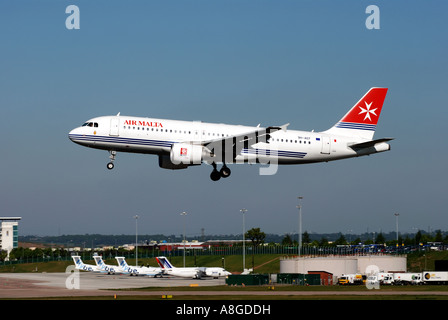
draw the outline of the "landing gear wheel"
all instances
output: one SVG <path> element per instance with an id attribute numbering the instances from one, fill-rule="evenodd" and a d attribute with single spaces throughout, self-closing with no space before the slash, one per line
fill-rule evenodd
<path id="1" fill-rule="evenodd" d="M 107 168 L 110 170 L 112 170 L 114 167 L 113 161 L 115 160 L 116 155 L 116 151 L 112 150 L 109 150 L 110 157 L 109 155 L 110 162 L 107 164 Z"/>
<path id="2" fill-rule="evenodd" d="M 210 175 L 211 180 L 216 181 L 218 181 L 221 177 L 221 175 L 219 171 L 215 170 L 214 169 Z"/>
<path id="3" fill-rule="evenodd" d="M 220 171 L 220 174 L 222 178 L 226 178 L 230 176 L 231 172 L 231 171 L 227 166 L 223 166 Z"/>

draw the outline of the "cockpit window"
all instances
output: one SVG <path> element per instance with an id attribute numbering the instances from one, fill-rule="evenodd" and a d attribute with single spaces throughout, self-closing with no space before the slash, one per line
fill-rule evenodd
<path id="1" fill-rule="evenodd" d="M 87 122 L 83 124 L 82 127 L 88 126 L 89 127 L 98 127 L 98 123 L 94 122 Z"/>

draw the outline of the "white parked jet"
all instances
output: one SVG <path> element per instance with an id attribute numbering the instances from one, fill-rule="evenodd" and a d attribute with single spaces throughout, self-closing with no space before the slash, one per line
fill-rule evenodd
<path id="1" fill-rule="evenodd" d="M 169 275 L 180 277 L 186 277 L 191 278 L 198 279 L 202 278 L 205 274 L 203 270 L 200 269 L 202 268 L 192 267 L 175 267 L 170 263 L 166 257 L 162 256 L 158 257 L 155 257 L 159 265 L 163 270 L 164 274 Z"/>
<path id="2" fill-rule="evenodd" d="M 102 270 L 96 265 L 84 264 L 80 256 L 72 256 L 73 259 L 75 264 L 75 268 L 78 270 L 80 270 L 92 272 L 102 272 Z"/>
<path id="3" fill-rule="evenodd" d="M 229 163 L 259 163 L 273 165 L 315 163 L 362 156 L 391 150 L 388 143 L 392 138 L 373 139 L 372 141 L 388 88 L 372 88 L 331 128 L 323 132 L 287 130 L 288 124 L 282 126 L 256 127 L 171 120 L 125 116 L 103 116 L 89 120 L 80 127 L 74 129 L 68 134 L 71 140 L 80 145 L 109 151 L 111 160 L 107 165 L 108 170 L 113 168 L 117 152 L 141 153 L 158 155 L 160 168 L 169 169 L 184 169 L 190 166 L 208 163 L 214 167 L 210 178 L 215 181 L 230 176 Z M 217 163 L 223 164 L 221 170 L 217 170 Z"/>
<path id="4" fill-rule="evenodd" d="M 155 277 L 159 276 L 162 277 L 164 271 L 160 268 L 154 267 L 147 267 L 129 266 L 126 261 L 124 257 L 116 257 L 117 262 L 121 271 L 125 273 L 128 273 L 132 275 L 136 275 L 151 276 Z"/>
<path id="5" fill-rule="evenodd" d="M 161 256 L 156 258 L 157 261 L 161 268 L 163 268 L 165 274 L 170 274 L 176 276 L 191 277 L 195 278 L 208 277 L 218 278 L 227 276 L 232 274 L 221 267 L 194 267 L 180 268 L 174 267 L 166 257 Z"/>
<path id="6" fill-rule="evenodd" d="M 105 264 L 101 257 L 102 256 L 94 256 L 94 259 L 97 266 L 101 271 L 105 273 L 110 274 L 122 273 L 119 269 L 119 267 L 117 266 L 109 265 Z"/>
<path id="7" fill-rule="evenodd" d="M 203 271 L 207 277 L 212 277 L 216 279 L 220 277 L 226 277 L 233 274 L 223 268 L 219 267 L 202 267 Z"/>

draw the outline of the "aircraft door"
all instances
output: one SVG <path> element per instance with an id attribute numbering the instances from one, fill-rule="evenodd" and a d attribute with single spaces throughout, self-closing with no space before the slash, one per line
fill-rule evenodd
<path id="1" fill-rule="evenodd" d="M 111 117 L 110 128 L 110 136 L 119 136 L 119 117 L 113 117 L 112 119 Z"/>
<path id="2" fill-rule="evenodd" d="M 322 140 L 322 145 L 321 154 L 330 154 L 331 141 L 330 137 L 326 136 L 324 136 L 320 139 Z"/>

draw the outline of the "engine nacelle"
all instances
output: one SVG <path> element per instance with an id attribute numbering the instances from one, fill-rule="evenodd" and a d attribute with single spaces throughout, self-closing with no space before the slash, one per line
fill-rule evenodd
<path id="1" fill-rule="evenodd" d="M 204 157 L 204 150 L 203 146 L 185 143 L 176 143 L 172 145 L 170 154 L 170 158 L 171 162 L 175 165 L 179 165 L 183 164 L 190 165 L 197 165 L 201 164 Z"/>
<path id="2" fill-rule="evenodd" d="M 171 162 L 170 157 L 169 155 L 159 155 L 159 167 L 165 169 L 167 169 L 176 170 L 189 168 L 187 164 L 175 164 Z"/>

